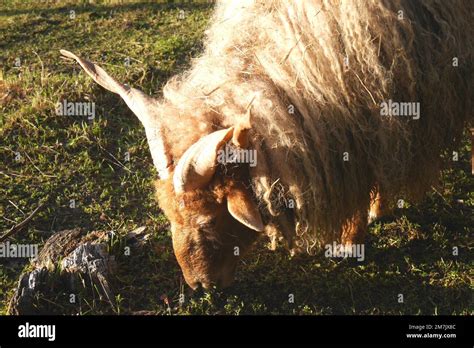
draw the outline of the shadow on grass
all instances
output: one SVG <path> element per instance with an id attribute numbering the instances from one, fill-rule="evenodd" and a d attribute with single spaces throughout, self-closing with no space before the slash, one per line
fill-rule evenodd
<path id="1" fill-rule="evenodd" d="M 144 255 L 137 255 L 135 261 L 122 259 L 121 271 L 123 278 L 121 293 L 125 313 L 133 313 L 147 310 L 154 314 L 342 314 L 466 314 L 466 310 L 472 306 L 471 290 L 467 281 L 454 281 L 450 284 L 444 284 L 440 279 L 446 276 L 444 272 L 466 271 L 467 267 L 461 260 L 449 259 L 445 251 L 438 249 L 434 240 L 412 240 L 399 247 L 378 246 L 369 241 L 366 251 L 366 258 L 362 263 L 351 259 L 341 260 L 327 259 L 323 255 L 290 257 L 282 250 L 271 252 L 260 245 L 249 258 L 244 261 L 237 274 L 237 279 L 233 286 L 220 292 L 192 293 L 183 282 L 180 270 L 172 254 L 170 241 L 163 240 L 159 248 Z M 187 299 L 183 305 L 179 305 L 179 293 L 184 293 Z"/>
<path id="2" fill-rule="evenodd" d="M 281 260 L 284 256 L 276 254 L 268 254 L 264 250 L 259 263 L 251 265 L 240 271 L 240 279 L 228 293 L 243 299 L 244 306 L 240 312 L 250 314 L 260 312 L 257 307 L 264 303 L 266 313 L 311 314 L 447 314 L 460 313 L 470 306 L 471 293 L 468 282 L 449 286 L 432 283 L 433 278 L 441 275 L 424 272 L 425 266 L 438 263 L 443 259 L 435 255 L 420 257 L 417 247 L 413 248 L 414 241 L 405 247 L 384 249 L 368 246 L 367 259 L 360 264 L 354 261 L 343 261 L 333 263 L 321 256 L 312 259 L 304 258 L 281 264 Z M 294 297 L 294 304 L 289 303 L 291 293 Z M 399 303 L 399 294 L 403 295 L 403 303 Z"/>
<path id="3" fill-rule="evenodd" d="M 178 9 L 189 10 L 206 9 L 212 7 L 211 3 L 204 1 L 181 2 L 173 1 L 163 1 L 161 2 L 138 2 L 122 4 L 113 4 L 105 5 L 91 4 L 87 2 L 80 3 L 80 2 L 68 5 L 63 5 L 60 7 L 38 8 L 30 8 L 26 9 L 20 8 L 13 9 L 5 8 L 2 9 L 1 16 L 5 16 L 5 17 L 28 14 L 32 14 L 46 17 L 50 15 L 59 14 L 63 13 L 65 16 L 69 16 L 71 10 L 74 10 L 76 14 L 92 11 L 99 12 L 106 12 L 98 15 L 107 16 L 114 12 L 123 12 L 139 10 L 159 10 Z"/>
<path id="4" fill-rule="evenodd" d="M 111 251 L 119 266 L 113 283 L 118 307 L 112 309 L 106 301 L 101 301 L 90 289 L 84 288 L 80 294 L 80 314 L 205 314 L 288 314 L 329 315 L 368 314 L 415 315 L 468 314 L 472 305 L 472 295 L 468 278 L 469 260 L 467 252 L 462 246 L 467 239 L 460 230 L 445 231 L 442 235 L 430 228 L 435 222 L 417 214 L 416 209 L 408 211 L 409 232 L 401 215 L 371 226 L 365 249 L 365 260 L 359 262 L 354 259 L 327 259 L 322 253 L 314 256 L 302 255 L 291 258 L 285 250 L 270 251 L 266 249 L 262 240 L 240 266 L 235 283 L 228 289 L 203 293 L 192 292 L 185 283 L 173 253 L 167 224 L 156 225 L 154 239 L 139 249 L 131 246 L 130 255 L 124 255 L 124 241 L 119 239 L 113 243 Z M 38 301 L 46 314 L 78 314 L 78 304 L 72 305 L 67 302 L 68 296 L 56 288 L 52 299 L 46 295 Z M 461 246 L 460 256 L 453 256 L 449 247 L 453 243 Z M 447 245 L 440 245 L 438 240 L 443 240 Z M 184 303 L 180 304 L 180 297 L 184 295 Z"/>

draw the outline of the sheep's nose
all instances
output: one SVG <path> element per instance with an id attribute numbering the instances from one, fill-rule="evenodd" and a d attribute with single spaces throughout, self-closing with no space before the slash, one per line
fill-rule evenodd
<path id="1" fill-rule="evenodd" d="M 214 286 L 215 285 L 205 282 L 198 282 L 201 289 L 205 290 L 209 290 L 213 288 Z"/>
<path id="2" fill-rule="evenodd" d="M 214 288 L 215 288 L 215 284 L 213 282 L 212 284 L 207 282 L 195 281 L 191 286 L 194 291 L 199 291 L 210 290 Z"/>
<path id="3" fill-rule="evenodd" d="M 193 285 L 192 290 L 193 288 L 193 293 L 194 295 L 199 297 L 204 296 L 205 292 L 209 290 L 209 288 L 208 288 L 200 282 L 195 282 Z"/>
<path id="4" fill-rule="evenodd" d="M 202 290 L 203 287 L 201 282 L 197 281 L 195 281 L 191 283 L 189 281 L 188 284 L 194 291 L 198 291 Z"/>

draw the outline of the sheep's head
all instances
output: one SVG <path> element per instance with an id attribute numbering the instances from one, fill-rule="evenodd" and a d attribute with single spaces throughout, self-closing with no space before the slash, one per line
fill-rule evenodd
<path id="1" fill-rule="evenodd" d="M 174 250 L 187 282 L 194 289 L 200 285 L 207 289 L 213 285 L 224 287 L 232 282 L 238 260 L 250 247 L 263 227 L 259 212 L 245 183 L 249 181 L 247 168 L 239 166 L 226 167 L 219 155 L 224 144 L 231 142 L 237 148 L 243 148 L 246 144 L 248 126 L 240 123 L 237 127 L 216 131 L 202 138 L 188 149 L 179 160 L 173 174 L 172 190 L 164 183 L 169 189 L 160 195 L 160 182 L 157 186 L 160 204 L 171 222 L 172 228 Z M 173 197 L 172 202 L 166 201 Z"/>
<path id="2" fill-rule="evenodd" d="M 213 286 L 224 287 L 232 283 L 238 260 L 250 247 L 264 228 L 258 209 L 248 188 L 249 180 L 248 169 L 236 166 L 224 171 L 224 163 L 219 167 L 219 153 L 225 144 L 230 143 L 241 149 L 248 147 L 248 131 L 250 127 L 250 107 L 241 124 L 227 129 L 218 130 L 203 137 L 188 148 L 180 158 L 172 158 L 163 141 L 163 129 L 160 122 L 157 102 L 142 92 L 119 83 L 112 78 L 101 68 L 62 49 L 62 54 L 78 61 L 87 73 L 98 83 L 105 88 L 120 95 L 144 125 L 151 153 L 160 178 L 157 184 L 158 200 L 171 224 L 174 251 L 188 285 L 194 289 L 200 287 L 209 288 Z"/>

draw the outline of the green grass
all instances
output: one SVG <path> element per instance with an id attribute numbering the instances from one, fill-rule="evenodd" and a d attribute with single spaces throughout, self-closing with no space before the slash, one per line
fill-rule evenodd
<path id="1" fill-rule="evenodd" d="M 89 289 L 84 289 L 75 305 L 68 304 L 68 295 L 58 290 L 48 307 L 52 313 L 85 314 L 149 312 L 159 314 L 471 314 L 474 310 L 472 294 L 472 248 L 474 186 L 469 163 L 470 149 L 467 139 L 460 151 L 460 160 L 444 173 L 441 187 L 430 193 L 422 203 L 396 210 L 394 216 L 371 225 L 364 262 L 330 260 L 321 255 L 291 257 L 281 248 L 274 253 L 265 248 L 266 241 L 261 241 L 250 256 L 240 265 L 235 286 L 222 292 L 192 294 L 185 285 L 173 254 L 167 222 L 153 199 L 152 181 L 156 177 L 142 127 L 119 98 L 99 87 L 81 71 L 77 64 L 59 58 L 59 49 L 65 48 L 99 63 L 116 79 L 157 95 L 168 78 L 185 69 L 202 48 L 202 40 L 212 7 L 203 3 L 172 4 L 78 5 L 66 2 L 46 6 L 34 1 L 7 1 L 0 8 L 0 232 L 23 220 L 41 201 L 48 204 L 25 229 L 11 239 L 19 243 L 42 243 L 55 231 L 81 226 L 89 230 L 115 230 L 118 236 L 109 245 L 119 267 L 114 284 L 117 306 L 112 308 Z M 0 260 L 0 313 L 4 314 L 21 272 L 30 267 L 27 261 Z M 95 101 L 97 117 L 92 121 L 79 117 L 56 116 L 54 105 L 63 98 L 69 101 Z M 123 255 L 126 233 L 143 224 L 153 231 L 153 239 L 142 249 L 131 248 L 131 256 Z M 74 210 L 69 207 L 71 198 L 78 204 Z M 178 302 L 180 294 L 186 295 L 184 305 Z M 459 255 L 454 257 L 451 249 L 459 247 Z M 404 303 L 398 303 L 398 294 L 404 294 Z M 130 155 L 130 162 L 123 161 L 127 151 Z M 288 301 L 290 293 L 294 295 L 294 304 Z M 71 10 L 75 10 L 75 19 L 70 18 Z M 124 64 L 129 56 L 131 65 Z M 16 151 L 22 156 L 17 162 Z"/>

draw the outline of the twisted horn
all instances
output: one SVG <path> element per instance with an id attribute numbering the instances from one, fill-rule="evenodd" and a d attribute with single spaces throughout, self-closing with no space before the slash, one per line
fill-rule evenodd
<path id="1" fill-rule="evenodd" d="M 203 187 L 208 184 L 215 172 L 217 163 L 217 152 L 221 146 L 231 139 L 234 129 L 233 127 L 216 131 L 202 138 L 191 146 L 180 159 L 175 169 L 173 177 L 173 181 L 175 192 L 179 193 Z"/>
<path id="2" fill-rule="evenodd" d="M 66 57 L 71 58 L 77 61 L 88 75 L 94 79 L 99 85 L 112 92 L 120 95 L 127 105 L 139 119 L 144 127 L 153 161 L 161 179 L 166 179 L 169 175 L 169 168 L 172 162 L 164 143 L 164 130 L 159 118 L 159 103 L 153 98 L 139 90 L 120 83 L 107 74 L 107 72 L 100 67 L 66 50 L 60 50 L 61 54 Z"/>

